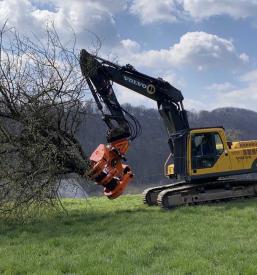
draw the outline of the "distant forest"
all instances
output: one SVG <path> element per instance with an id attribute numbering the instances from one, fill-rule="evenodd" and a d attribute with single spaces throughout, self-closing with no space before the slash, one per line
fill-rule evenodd
<path id="1" fill-rule="evenodd" d="M 150 186 L 167 183 L 168 180 L 164 177 L 164 163 L 170 152 L 167 142 L 168 137 L 161 118 L 157 110 L 153 109 L 147 109 L 143 107 L 133 107 L 125 104 L 125 108 L 137 118 L 142 127 L 142 133 L 137 139 L 132 142 L 131 147 L 127 156 L 128 163 L 132 168 L 135 175 L 132 185 L 139 187 L 141 186 L 150 185 Z M 188 112 L 189 120 L 191 128 L 199 127 L 218 126 L 224 126 L 228 136 L 232 141 L 237 139 L 244 140 L 257 139 L 257 112 L 244 109 L 234 108 L 221 108 L 211 111 Z M 101 119 L 101 115 L 94 112 L 91 113 L 81 125 L 78 136 L 83 148 L 88 155 L 101 143 L 106 143 L 105 136 L 106 127 L 104 123 Z"/>

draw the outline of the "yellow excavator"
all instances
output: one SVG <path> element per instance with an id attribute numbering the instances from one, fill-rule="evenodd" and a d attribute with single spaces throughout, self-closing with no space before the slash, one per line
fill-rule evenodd
<path id="1" fill-rule="evenodd" d="M 98 184 L 104 186 L 104 194 L 110 199 L 114 199 L 120 196 L 134 175 L 129 166 L 124 164 L 126 160 L 125 155 L 131 143 L 138 135 L 140 131 L 140 126 L 136 118 L 123 109 L 117 99 L 112 86 L 114 82 L 157 102 L 157 107 L 167 129 L 170 151 L 170 157 L 166 163 L 166 177 L 177 180 L 168 185 L 147 188 L 143 193 L 143 202 L 149 205 L 158 205 L 165 209 L 169 209 L 178 206 L 222 201 L 239 198 L 255 197 L 257 193 L 257 180 L 238 177 L 238 175 L 257 173 L 257 140 L 232 142 L 227 140 L 224 128 L 221 126 L 192 129 L 189 125 L 186 111 L 183 106 L 183 96 L 181 92 L 169 83 L 160 78 L 155 78 L 136 71 L 134 67 L 130 65 L 121 66 L 82 50 L 80 56 L 81 71 L 87 82 L 97 105 L 108 128 L 106 137 L 108 143 L 99 145 L 90 157 L 91 165 L 89 177 Z"/>

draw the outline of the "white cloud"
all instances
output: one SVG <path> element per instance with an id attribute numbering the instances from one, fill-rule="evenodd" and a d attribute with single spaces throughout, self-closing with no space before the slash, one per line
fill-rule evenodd
<path id="1" fill-rule="evenodd" d="M 226 15 L 236 19 L 251 17 L 257 17 L 257 0 L 162 0 L 154 1 L 144 0 L 133 0 L 130 10 L 131 13 L 139 17 L 139 18 L 143 24 L 148 24 L 158 22 L 175 22 L 182 18 L 192 19 L 197 21 L 201 20 L 206 19 L 212 16 L 222 15 Z"/>
<path id="2" fill-rule="evenodd" d="M 241 60 L 245 63 L 248 63 L 250 60 L 249 56 L 245 53 L 241 53 L 243 54 L 239 54 L 241 55 L 239 56 Z"/>
<path id="3" fill-rule="evenodd" d="M 257 70 L 254 70 L 247 73 L 238 79 L 241 81 L 241 88 L 235 86 L 231 84 L 231 88 L 229 89 L 230 84 L 213 84 L 213 86 L 222 87 L 228 87 L 224 90 L 221 89 L 212 94 L 212 102 L 210 102 L 208 107 L 211 109 L 219 107 L 236 107 L 245 108 L 257 111 Z"/>
<path id="4" fill-rule="evenodd" d="M 224 82 L 226 83 L 213 83 L 213 84 L 206 87 L 207 90 L 213 92 L 224 92 L 229 91 L 235 88 L 235 87 L 232 83 L 228 82 Z"/>
<path id="5" fill-rule="evenodd" d="M 255 84 L 255 82 L 257 86 L 257 70 L 252 70 L 241 77 L 240 80 L 243 82 Z"/>
<path id="6" fill-rule="evenodd" d="M 220 37 L 215 35 L 204 32 L 188 32 L 180 38 L 180 42 L 167 49 L 154 50 L 144 51 L 140 53 L 131 54 L 130 58 L 136 64 L 143 66 L 154 68 L 160 67 L 165 68 L 187 66 L 191 66 L 200 70 L 202 70 L 213 67 L 231 68 L 236 69 L 236 67 L 243 65 L 249 61 L 249 57 L 244 53 L 238 54 L 232 41 Z"/>
<path id="7" fill-rule="evenodd" d="M 197 20 L 201 20 L 212 16 L 221 15 L 227 15 L 235 19 L 244 18 L 253 16 L 257 16 L 257 1 L 255 0 L 214 0 L 183 0 L 184 10 L 189 13 L 192 18 Z"/>
<path id="8" fill-rule="evenodd" d="M 121 44 L 124 49 L 130 51 L 136 51 L 140 49 L 140 44 L 133 40 L 129 39 L 123 39 L 125 40 L 121 40 Z"/>
<path id="9" fill-rule="evenodd" d="M 167 49 L 141 51 L 138 43 L 129 39 L 122 40 L 120 48 L 116 49 L 116 54 L 120 57 L 119 61 L 121 65 L 128 63 L 132 64 L 137 70 L 156 77 L 159 76 L 181 90 L 187 90 L 186 80 L 183 75 L 183 70 L 179 70 L 182 76 L 178 77 L 177 68 L 192 68 L 198 70 L 215 69 L 225 69 L 232 72 L 240 68 L 249 61 L 249 57 L 244 53 L 238 53 L 233 41 L 219 37 L 219 36 L 202 32 L 193 32 L 184 34 L 178 43 Z M 224 106 L 228 105 L 226 101 L 222 101 L 221 98 L 225 92 L 229 92 L 236 88 L 231 82 L 215 83 L 207 87 L 206 96 L 197 100 L 190 98 L 190 96 L 185 98 L 185 107 L 190 110 L 212 109 L 220 106 Z M 123 103 L 128 102 L 134 105 L 143 105 L 147 107 L 154 107 L 155 103 L 131 91 L 121 87 L 115 86 L 119 100 Z M 208 101 L 210 95 L 212 100 Z"/>
<path id="10" fill-rule="evenodd" d="M 209 68 L 224 68 L 232 71 L 249 62 L 249 56 L 245 53 L 241 53 L 237 51 L 233 41 L 205 32 L 188 32 L 181 37 L 177 44 L 165 49 L 143 51 L 137 42 L 128 38 L 121 40 L 117 30 L 115 19 L 116 14 L 126 10 L 129 0 L 35 0 L 0 0 L 0 25 L 7 19 L 10 25 L 15 26 L 23 33 L 35 32 L 40 38 L 47 20 L 54 20 L 57 31 L 63 39 L 69 38 L 72 27 L 76 33 L 79 41 L 78 47 L 88 47 L 88 37 L 86 29 L 96 33 L 103 41 L 103 46 L 106 50 L 110 50 L 113 55 L 117 55 L 121 64 L 130 63 L 144 73 L 162 77 L 176 87 L 180 89 L 185 87 L 185 81 L 174 74 L 176 68 L 191 68 L 199 70 L 205 70 Z M 257 15 L 257 0 L 215 0 L 160 0 L 156 1 L 142 0 L 133 0 L 129 11 L 139 17 L 143 24 L 158 22 L 175 22 L 186 17 L 196 20 L 202 20 L 212 16 L 226 14 L 236 19 Z M 229 106 L 249 107 L 256 110 L 257 102 L 257 85 L 255 81 L 257 77 L 257 71 L 253 71 L 241 78 L 243 88 L 236 89 L 231 83 L 217 83 L 208 88 L 213 91 L 213 102 L 206 104 L 186 97 L 185 104 L 187 108 L 204 109 L 208 107 Z M 156 105 L 154 101 L 149 100 L 126 89 L 119 87 L 116 92 L 122 103 L 129 102 L 134 105 L 143 105 L 151 108 Z"/>
<path id="11" fill-rule="evenodd" d="M 145 0 L 134 0 L 130 8 L 130 12 L 135 15 L 138 16 L 143 24 L 147 24 L 157 22 L 173 22 L 177 21 L 177 17 L 179 16 L 180 12 L 178 8 L 178 5 L 180 1 L 174 0 L 165 0 L 153 1 Z"/>
<path id="12" fill-rule="evenodd" d="M 61 37 L 69 37 L 71 33 L 71 27 L 76 32 L 78 39 L 81 44 L 86 43 L 89 38 L 88 30 L 98 35 L 105 45 L 112 45 L 119 42 L 119 38 L 116 27 L 114 18 L 114 14 L 123 11 L 127 5 L 127 0 L 110 0 L 106 1 L 102 0 L 87 0 L 83 1 L 79 0 L 46 0 L 40 1 L 40 6 L 38 1 L 26 0 L 4 0 L 0 2 L 0 22 L 3 23 L 7 18 L 9 25 L 14 26 L 24 33 L 25 32 L 30 33 L 32 32 L 36 34 L 40 37 L 47 21 L 54 21 L 57 30 Z"/>

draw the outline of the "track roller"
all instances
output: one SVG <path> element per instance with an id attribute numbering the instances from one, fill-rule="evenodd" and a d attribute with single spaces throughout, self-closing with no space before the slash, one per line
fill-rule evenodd
<path id="1" fill-rule="evenodd" d="M 158 204 L 157 201 L 158 194 L 164 190 L 171 189 L 185 184 L 185 181 L 181 181 L 181 182 L 174 183 L 167 185 L 160 186 L 154 187 L 149 188 L 144 190 L 142 194 L 143 202 L 143 203 L 148 205 L 149 206 L 153 206 Z"/>

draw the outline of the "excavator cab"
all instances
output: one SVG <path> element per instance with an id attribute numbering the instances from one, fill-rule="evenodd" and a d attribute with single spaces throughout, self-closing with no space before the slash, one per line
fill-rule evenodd
<path id="1" fill-rule="evenodd" d="M 176 159 L 174 160 L 175 164 L 169 164 L 167 167 L 167 176 L 170 178 L 183 178 L 189 181 L 200 178 L 204 175 L 204 177 L 218 177 L 220 172 L 221 173 L 230 169 L 231 169 L 230 160 L 229 148 L 226 139 L 225 133 L 223 128 L 204 128 L 200 129 L 191 129 L 186 136 L 187 142 L 185 151 L 184 155 L 180 155 L 179 158 L 180 163 L 185 162 L 185 173 L 181 174 L 176 173 L 177 169 L 175 169 L 176 165 Z M 180 152 L 181 150 L 181 143 L 180 145 Z"/>
<path id="2" fill-rule="evenodd" d="M 224 149 L 223 143 L 222 142 L 218 133 L 212 132 L 210 133 L 203 133 L 193 134 L 191 137 L 191 148 L 192 158 L 191 156 L 192 169 L 200 169 L 209 168 L 213 167 L 216 161 L 218 160 Z"/>
<path id="3" fill-rule="evenodd" d="M 225 134 L 224 129 L 220 127 L 221 128 L 214 128 L 192 129 L 190 132 L 188 140 L 188 159 L 190 160 L 188 163 L 188 176 L 192 179 L 200 178 L 204 175 L 205 178 L 214 178 L 219 177 L 220 173 L 224 173 L 224 171 L 229 171 L 231 168 L 230 155 L 228 152 L 228 147 Z"/>

